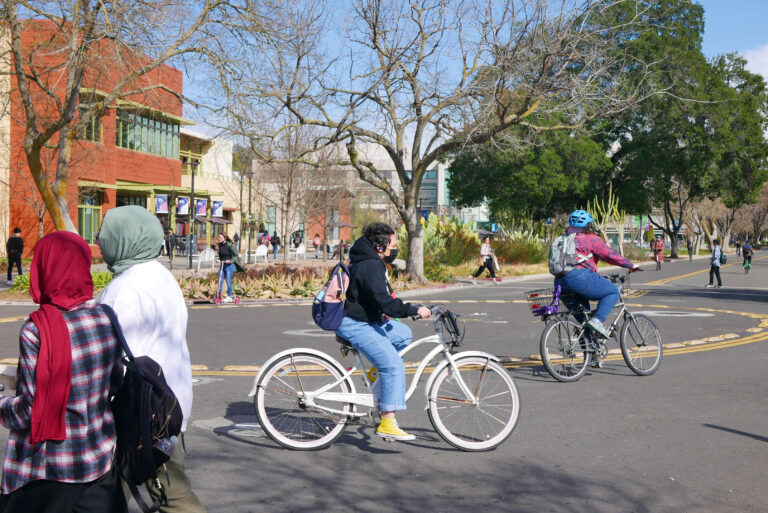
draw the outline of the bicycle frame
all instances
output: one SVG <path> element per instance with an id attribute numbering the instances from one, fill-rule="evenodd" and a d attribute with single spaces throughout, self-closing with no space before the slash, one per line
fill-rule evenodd
<path id="1" fill-rule="evenodd" d="M 295 353 L 310 353 L 324 358 L 333 363 L 342 374 L 339 378 L 314 391 L 302 391 L 304 405 L 344 417 L 362 417 L 368 415 L 368 412 L 344 411 L 317 404 L 315 400 L 361 405 L 372 410 L 375 406 L 376 387 L 380 381 L 371 382 L 367 374 L 362 354 L 355 352 L 359 364 L 346 369 L 328 354 L 311 348 L 295 348 L 278 353 L 262 366 L 254 381 L 254 385 L 248 395 L 253 397 L 257 391 L 262 372 L 274 361 Z M 429 407 L 427 393 L 437 371 L 449 364 L 456 372 L 460 388 L 470 402 L 476 406 L 476 399 L 461 377 L 455 362 L 455 359 L 438 326 L 439 315 L 433 322 L 437 334 L 422 338 L 408 345 L 399 352 L 401 358 L 417 347 L 432 344 L 436 345 L 422 359 L 406 392 L 406 402 L 411 398 L 428 366 L 439 354 L 443 352 L 443 361 L 437 365 L 425 388 L 425 410 Z M 362 378 L 371 392 L 356 392 L 352 376 L 358 369 L 362 369 Z M 478 356 L 493 361 L 499 361 L 497 357 L 491 354 L 479 351 L 461 351 L 460 356 Z M 350 384 L 352 391 L 348 393 L 328 392 L 345 380 Z M 342 352 L 346 349 L 342 345 Z"/>

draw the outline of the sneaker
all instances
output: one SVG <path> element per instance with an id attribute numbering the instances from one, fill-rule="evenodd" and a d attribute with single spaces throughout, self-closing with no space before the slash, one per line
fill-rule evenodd
<path id="1" fill-rule="evenodd" d="M 713 288 L 716 287 L 712 284 L 708 284 L 707 283 L 706 288 Z"/>
<path id="2" fill-rule="evenodd" d="M 500 285 L 500 282 L 495 279 L 493 281 L 494 286 L 495 285 Z"/>
<path id="3" fill-rule="evenodd" d="M 593 368 L 603 368 L 603 361 L 598 361 L 593 359 L 590 363 L 590 367 Z"/>
<path id="4" fill-rule="evenodd" d="M 722 288 L 722 285 L 718 285 L 714 288 Z"/>
<path id="5" fill-rule="evenodd" d="M 230 303 L 234 302 L 233 298 L 231 296 L 227 296 L 222 299 L 222 303 Z"/>
<path id="6" fill-rule="evenodd" d="M 610 333 L 605 327 L 602 322 L 595 318 L 592 318 L 587 324 L 593 331 L 599 334 L 605 338 L 610 338 Z"/>
<path id="7" fill-rule="evenodd" d="M 376 431 L 376 435 L 383 438 L 388 439 L 402 441 L 408 441 L 415 440 L 415 436 L 400 429 L 395 419 L 383 418 Z"/>
<path id="8" fill-rule="evenodd" d="M 477 284 L 477 280 L 474 278 L 472 278 L 472 282 L 473 284 Z"/>
<path id="9" fill-rule="evenodd" d="M 14 283 L 14 281 L 12 280 L 7 280 L 6 284 L 7 283 L 9 285 L 15 284 Z"/>

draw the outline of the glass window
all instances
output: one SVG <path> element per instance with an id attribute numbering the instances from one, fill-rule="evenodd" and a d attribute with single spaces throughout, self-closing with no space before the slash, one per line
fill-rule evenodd
<path id="1" fill-rule="evenodd" d="M 121 194 L 117 194 L 116 201 L 116 206 L 135 205 L 141 206 L 147 209 L 147 196 L 143 195 Z"/>
<path id="2" fill-rule="evenodd" d="M 145 116 L 138 115 L 123 111 L 118 111 L 117 122 L 116 145 L 120 147 L 171 158 L 178 158 L 179 152 L 179 126 Z"/>
<path id="3" fill-rule="evenodd" d="M 265 228 L 271 235 L 276 229 L 276 216 L 277 218 L 276 206 L 266 206 L 266 219 Z"/>
<path id="4" fill-rule="evenodd" d="M 424 179 L 430 180 L 437 179 L 437 171 L 435 170 L 429 170 L 424 173 Z"/>
<path id="5" fill-rule="evenodd" d="M 101 191 L 79 191 L 78 220 L 78 232 L 88 243 L 94 243 L 101 221 L 102 202 Z"/>

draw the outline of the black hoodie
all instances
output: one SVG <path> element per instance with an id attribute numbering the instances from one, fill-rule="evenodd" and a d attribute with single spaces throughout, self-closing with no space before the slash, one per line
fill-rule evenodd
<path id="1" fill-rule="evenodd" d="M 391 317 L 401 318 L 418 314 L 418 307 L 393 297 L 386 276 L 386 266 L 373 246 L 367 238 L 361 236 L 354 243 L 350 251 L 350 281 L 344 307 L 346 315 L 356 320 L 367 322 L 381 322 L 383 313 Z"/>

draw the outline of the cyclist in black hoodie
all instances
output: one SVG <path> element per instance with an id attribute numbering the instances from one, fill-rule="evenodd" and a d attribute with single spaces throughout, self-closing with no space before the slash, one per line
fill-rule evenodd
<path id="1" fill-rule="evenodd" d="M 357 239 L 350 250 L 350 280 L 344 307 L 346 314 L 336 333 L 346 339 L 366 357 L 378 369 L 380 392 L 379 407 L 381 411 L 382 420 L 376 431 L 377 436 L 398 440 L 412 440 L 416 437 L 400 429 L 395 419 L 395 411 L 406 409 L 405 398 L 405 368 L 398 351 L 407 346 L 412 340 L 411 328 L 391 318 L 419 315 L 426 319 L 432 314 L 428 308 L 407 303 L 393 296 L 387 276 L 386 264 L 394 261 L 398 252 L 396 235 L 392 227 L 383 223 L 371 223 L 364 228 L 363 236 Z"/>

